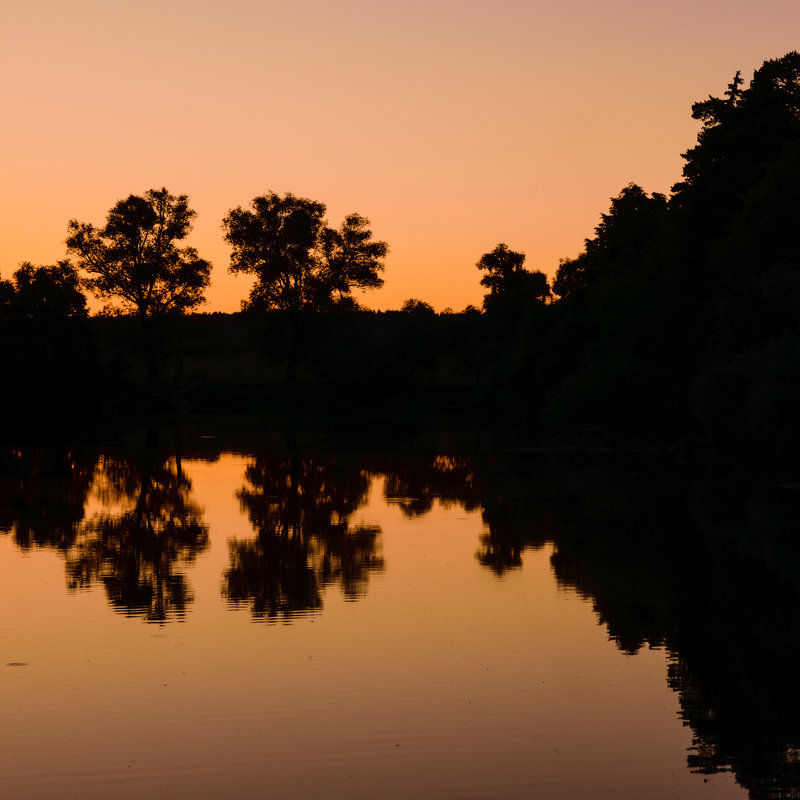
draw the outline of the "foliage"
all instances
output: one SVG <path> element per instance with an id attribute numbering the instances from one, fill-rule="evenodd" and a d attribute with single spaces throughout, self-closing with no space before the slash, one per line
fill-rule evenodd
<path id="1" fill-rule="evenodd" d="M 52 413 L 83 406 L 97 379 L 97 358 L 93 339 L 88 326 L 86 300 L 79 287 L 78 274 L 67 261 L 51 266 L 34 266 L 27 262 L 20 265 L 10 280 L 0 281 L 0 371 L 5 377 L 4 391 L 0 400 L 5 405 L 32 412 L 47 403 Z"/>
<path id="2" fill-rule="evenodd" d="M 273 192 L 252 199 L 251 210 L 240 207 L 231 210 L 223 221 L 226 241 L 232 246 L 230 272 L 251 274 L 257 278 L 245 307 L 267 310 L 271 309 L 296 312 L 329 308 L 337 301 L 352 299 L 353 289 L 379 288 L 383 282 L 380 276 L 388 247 L 384 242 L 374 241 L 366 218 L 354 213 L 347 216 L 338 230 L 327 227 L 324 204 L 288 193 L 282 197 Z"/>
<path id="3" fill-rule="evenodd" d="M 589 260 L 584 252 L 574 258 L 563 258 L 559 260 L 559 264 L 553 281 L 552 290 L 557 297 L 564 300 L 575 297 L 586 286 L 589 277 L 587 273 L 591 268 Z"/>
<path id="4" fill-rule="evenodd" d="M 256 279 L 247 302 L 243 302 L 243 308 L 262 311 L 281 311 L 289 316 L 285 350 L 287 358 L 286 379 L 294 382 L 304 352 L 309 323 L 307 315 L 336 307 L 353 309 L 358 306 L 351 293 L 355 289 L 376 288 L 383 284 L 380 275 L 388 248 L 384 242 L 373 241 L 368 219 L 356 214 L 349 214 L 339 230 L 328 228 L 324 219 L 325 205 L 287 193 L 282 197 L 272 192 L 252 199 L 251 210 L 238 207 L 230 211 L 223 221 L 226 241 L 232 246 L 230 272 L 252 274 Z"/>
<path id="5" fill-rule="evenodd" d="M 492 251 L 483 255 L 476 265 L 478 269 L 486 273 L 479 282 L 490 291 L 483 301 L 484 309 L 488 311 L 504 306 L 510 298 L 516 305 L 523 305 L 530 301 L 545 302 L 550 296 L 550 290 L 546 276 L 540 271 L 531 272 L 523 268 L 525 253 L 512 251 L 505 243 L 499 243 Z"/>
<path id="6" fill-rule="evenodd" d="M 0 319 L 62 319 L 87 316 L 86 298 L 80 290 L 78 274 L 68 261 L 60 261 L 57 265 L 36 267 L 28 262 L 21 264 L 14 274 L 12 281 L 0 281 Z"/>
<path id="7" fill-rule="evenodd" d="M 353 289 L 363 290 L 382 287 L 383 281 L 379 274 L 383 269 L 383 259 L 388 255 L 388 246 L 384 241 L 373 241 L 368 219 L 353 212 L 347 216 L 339 230 L 326 227 L 322 229 L 320 244 L 322 265 L 321 274 L 322 282 L 340 303 L 350 300 Z"/>
<path id="8" fill-rule="evenodd" d="M 400 311 L 404 313 L 434 315 L 436 310 L 427 302 L 414 298 L 406 299 L 401 306 Z"/>
<path id="9" fill-rule="evenodd" d="M 141 321 L 141 344 L 146 365 L 149 385 L 160 384 L 160 368 L 158 354 L 160 340 L 155 331 L 155 320 L 170 314 L 183 314 L 204 302 L 203 294 L 210 281 L 211 263 L 199 258 L 195 248 L 177 246 L 189 234 L 196 212 L 190 208 L 187 195 L 174 196 L 164 188 L 158 190 L 150 189 L 142 196 L 133 195 L 116 203 L 108 213 L 106 225 L 98 229 L 91 224 L 70 220 L 67 251 L 77 258 L 78 266 L 87 274 L 83 284 L 100 298 L 111 302 L 105 307 L 108 313 L 134 313 Z"/>
<path id="10" fill-rule="evenodd" d="M 767 61 L 755 72 L 748 88 L 744 88 L 740 73 L 736 73 L 723 98 L 711 96 L 692 105 L 692 116 L 703 124 L 696 145 L 685 153 L 684 179 L 673 187 L 672 205 L 692 218 L 689 224 L 695 234 L 717 234 L 730 220 L 731 215 L 742 207 L 743 198 L 763 174 L 765 165 L 779 158 L 786 144 L 800 140 L 800 53 L 792 51 L 780 58 Z"/>
<path id="11" fill-rule="evenodd" d="M 761 346 L 794 330 L 800 319 L 800 255 L 796 246 L 797 232 L 800 227 L 800 141 L 785 148 L 782 157 L 767 168 L 763 177 L 744 198 L 742 209 L 734 216 L 730 228 L 713 245 L 709 261 L 713 278 L 711 310 L 712 326 L 705 350 L 710 358 L 730 358 L 754 346 Z"/>
<path id="12" fill-rule="evenodd" d="M 254 198 L 251 204 L 252 211 L 238 207 L 230 211 L 223 221 L 226 241 L 232 246 L 230 272 L 253 274 L 256 280 L 251 291 L 249 303 L 243 303 L 243 307 L 297 311 L 316 306 L 325 293 L 316 252 L 324 224 L 325 205 L 289 194 L 282 198 L 271 192 L 266 195 Z"/>
<path id="13" fill-rule="evenodd" d="M 286 360 L 286 377 L 295 380 L 302 358 L 309 377 L 338 388 L 337 408 L 345 408 L 356 394 L 385 410 L 391 392 L 395 399 L 413 387 L 457 390 L 491 422 L 532 433 L 543 420 L 562 431 L 602 425 L 612 441 L 620 434 L 651 434 L 668 439 L 699 437 L 728 444 L 788 450 L 800 443 L 800 425 L 790 422 L 800 394 L 800 264 L 797 246 L 800 209 L 800 53 L 792 52 L 764 63 L 747 84 L 738 71 L 720 97 L 709 96 L 691 106 L 699 127 L 696 144 L 684 154 L 683 180 L 674 186 L 670 198 L 628 182 L 614 198 L 575 258 L 561 259 L 551 289 L 544 273 L 524 269 L 525 255 L 501 243 L 478 260 L 484 308 L 437 315 L 429 304 L 414 298 L 404 301 L 401 312 L 373 313 L 358 307 L 356 292 L 381 286 L 387 244 L 374 240 L 367 218 L 350 213 L 339 228 L 328 227 L 323 204 L 290 194 L 255 197 L 249 208 L 233 208 L 222 223 L 232 251 L 230 269 L 255 278 L 246 308 L 256 311 L 245 323 L 261 331 L 261 350 Z M 210 267 L 190 248 L 179 248 L 194 215 L 185 197 L 174 197 L 163 189 L 117 203 L 102 230 L 71 221 L 68 247 L 85 273 L 83 285 L 146 320 L 195 307 L 201 300 Z M 26 374 L 21 364 L 37 364 L 29 379 L 42 391 L 59 370 L 69 338 L 44 319 L 80 320 L 87 314 L 74 269 L 65 262 L 45 269 L 24 265 L 11 281 L 0 281 L 0 316 L 4 321 L 3 355 L 6 374 Z M 153 328 L 143 325 L 150 378 L 155 369 Z M 251 385 L 266 382 L 253 352 Z M 18 345 L 24 320 L 36 321 Z M 294 402 L 302 393 L 285 392 Z"/>
<path id="14" fill-rule="evenodd" d="M 204 302 L 203 292 L 209 283 L 211 263 L 199 258 L 195 248 L 177 246 L 189 234 L 196 212 L 190 208 L 187 195 L 174 196 L 164 188 L 159 190 L 149 189 L 143 196 L 133 195 L 116 203 L 109 212 L 105 226 L 97 228 L 91 224 L 70 220 L 68 229 L 67 251 L 77 258 L 78 265 L 87 275 L 83 284 L 101 299 L 114 301 L 109 310 L 149 317 L 173 313 L 184 313 Z"/>
<path id="15" fill-rule="evenodd" d="M 554 280 L 553 291 L 563 299 L 574 299 L 589 285 L 613 272 L 634 272 L 642 269 L 654 240 L 658 235 L 667 209 L 666 196 L 656 193 L 649 195 L 638 185 L 632 183 L 624 187 L 618 195 L 612 198 L 609 212 L 601 215 L 601 220 L 595 229 L 595 237 L 585 239 L 585 250 L 575 258 L 561 260 Z"/>

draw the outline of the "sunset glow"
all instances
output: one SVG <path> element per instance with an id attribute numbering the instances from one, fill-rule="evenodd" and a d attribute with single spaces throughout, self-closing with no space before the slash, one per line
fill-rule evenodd
<path id="1" fill-rule="evenodd" d="M 289 192 L 326 203 L 331 225 L 353 210 L 370 218 L 375 236 L 390 243 L 383 288 L 362 298 L 371 308 L 397 308 L 409 296 L 458 309 L 483 297 L 475 262 L 500 240 L 527 254 L 526 267 L 554 274 L 559 258 L 577 255 L 611 197 L 632 180 L 649 191 L 667 192 L 680 177 L 683 151 L 692 145 L 699 127 L 689 113 L 692 102 L 723 91 L 738 68 L 748 81 L 755 67 L 798 47 L 800 7 L 794 0 L 766 0 L 760 5 L 717 0 L 665 4 L 630 0 L 459 0 L 376 2 L 349 0 L 135 2 L 11 0 L 2 6 L 2 169 L 0 275 L 7 279 L 21 261 L 47 265 L 65 257 L 64 241 L 69 218 L 100 224 L 116 200 L 154 187 L 187 194 L 198 215 L 190 243 L 215 265 L 205 311 L 236 311 L 249 290 L 249 279 L 228 274 L 229 250 L 222 237 L 221 220 L 230 209 L 268 191 Z"/>

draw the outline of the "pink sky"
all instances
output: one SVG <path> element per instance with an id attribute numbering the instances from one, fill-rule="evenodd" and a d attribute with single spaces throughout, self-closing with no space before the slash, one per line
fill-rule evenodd
<path id="1" fill-rule="evenodd" d="M 219 223 L 228 210 L 270 190 L 298 194 L 326 203 L 331 225 L 353 210 L 370 218 L 375 236 L 390 243 L 383 289 L 362 298 L 370 308 L 397 308 L 409 296 L 426 300 L 439 309 L 480 303 L 482 294 L 475 262 L 500 241 L 527 254 L 526 266 L 553 274 L 560 258 L 577 255 L 613 196 L 630 180 L 663 193 L 681 176 L 681 153 L 693 144 L 699 126 L 690 117 L 691 102 L 723 91 L 738 68 L 748 80 L 755 67 L 800 46 L 800 4 L 795 0 L 763 0 L 760 6 L 739 0 L 605 0 L 439 0 L 391 2 L 356 0 L 159 0 L 5 0 L 0 11 L 0 145 L 0 275 L 7 279 L 22 260 L 46 265 L 64 257 L 67 220 L 101 223 L 115 200 L 156 187 L 187 194 L 198 215 L 190 243 L 215 265 L 205 310 L 235 311 L 249 290 L 249 279 L 227 274 L 229 254 Z"/>

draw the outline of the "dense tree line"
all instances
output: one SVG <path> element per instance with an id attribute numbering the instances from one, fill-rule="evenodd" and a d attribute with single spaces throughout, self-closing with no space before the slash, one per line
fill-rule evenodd
<path id="1" fill-rule="evenodd" d="M 230 211 L 222 225 L 232 249 L 230 271 L 252 274 L 256 282 L 243 307 L 259 352 L 277 365 L 289 382 L 350 385 L 369 398 L 369 386 L 400 391 L 454 385 L 479 418 L 538 435 L 559 433 L 580 442 L 594 431 L 609 439 L 634 436 L 669 442 L 686 436 L 739 445 L 775 446 L 800 439 L 795 409 L 800 398 L 800 259 L 796 245 L 800 206 L 800 53 L 764 62 L 747 86 L 738 71 L 724 93 L 695 103 L 691 112 L 701 125 L 696 144 L 686 152 L 682 179 L 666 196 L 629 183 L 615 196 L 579 255 L 561 260 L 551 286 L 543 273 L 523 268 L 525 256 L 500 243 L 476 262 L 486 293 L 482 308 L 437 314 L 423 299 L 408 299 L 399 312 L 372 313 L 358 305 L 353 291 L 379 287 L 388 245 L 373 238 L 369 220 L 353 212 L 338 228 L 328 225 L 323 204 L 304 198 L 268 193 Z M 160 189 L 117 202 L 102 228 L 71 220 L 66 248 L 73 260 L 50 267 L 22 266 L 10 281 L 0 281 L 3 371 L 29 387 L 15 395 L 22 404 L 49 385 L 58 394 L 93 375 L 108 383 L 108 359 L 91 359 L 87 332 L 84 288 L 107 302 L 107 313 L 131 315 L 139 320 L 138 345 L 149 385 L 163 385 L 169 327 L 164 321 L 199 308 L 211 269 L 193 248 L 181 246 L 195 216 L 186 197 Z M 177 366 L 166 382 L 181 384 L 183 372 Z"/>
<path id="2" fill-rule="evenodd" d="M 691 108 L 702 125 L 696 145 L 685 154 L 684 175 L 668 199 L 630 184 L 617 196 L 578 258 L 561 263 L 554 282 L 556 326 L 582 327 L 573 370 L 556 388 L 544 413 L 567 421 L 616 425 L 637 424 L 668 431 L 685 430 L 698 424 L 717 441 L 776 442 L 797 436 L 793 412 L 800 384 L 797 362 L 800 261 L 793 242 L 800 219 L 800 189 L 797 181 L 800 151 L 800 54 L 793 52 L 760 67 L 746 89 L 738 72 L 722 97 L 710 97 Z M 599 392 L 593 404 L 585 400 Z"/>

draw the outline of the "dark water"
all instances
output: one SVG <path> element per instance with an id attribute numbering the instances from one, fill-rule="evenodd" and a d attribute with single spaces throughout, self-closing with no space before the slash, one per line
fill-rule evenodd
<path id="1" fill-rule="evenodd" d="M 0 662 L 0 796 L 11 798 L 257 797 L 610 798 L 779 798 L 800 796 L 800 629 L 797 620 L 800 592 L 799 491 L 776 480 L 688 475 L 654 467 L 544 463 L 525 456 L 352 453 L 273 444 L 231 451 L 218 439 L 183 447 L 151 437 L 134 446 L 2 448 L 0 459 L 0 593 L 4 610 Z"/>

